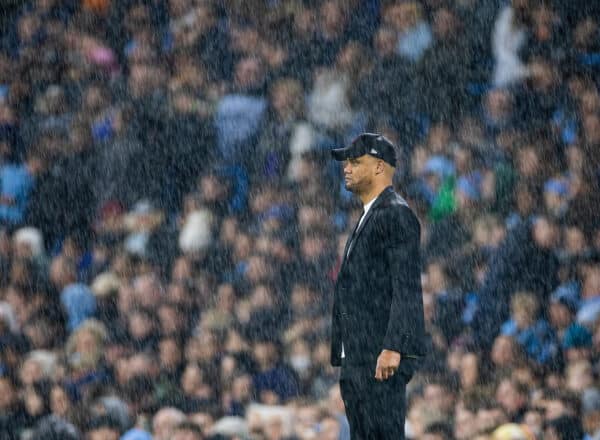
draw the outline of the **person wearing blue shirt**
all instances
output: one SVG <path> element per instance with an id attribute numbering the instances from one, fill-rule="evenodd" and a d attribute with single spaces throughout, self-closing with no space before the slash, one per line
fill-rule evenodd
<path id="1" fill-rule="evenodd" d="M 43 171 L 45 162 L 40 151 L 33 147 L 29 152 L 25 163 L 5 163 L 0 168 L 0 220 L 3 224 L 14 226 L 21 224 L 25 216 L 30 195 L 35 185 L 36 176 Z"/>

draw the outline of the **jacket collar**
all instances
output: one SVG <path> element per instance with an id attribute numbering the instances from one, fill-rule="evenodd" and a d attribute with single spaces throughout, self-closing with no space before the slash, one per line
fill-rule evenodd
<path id="1" fill-rule="evenodd" d="M 373 204 L 367 213 L 364 219 L 358 228 L 355 232 L 352 240 L 349 239 L 346 245 L 344 252 L 344 257 L 343 261 L 345 265 L 345 263 L 353 249 L 358 238 L 368 222 L 372 216 L 375 210 L 383 201 L 387 199 L 394 194 L 393 187 L 390 185 L 383 190 L 377 197 Z"/>

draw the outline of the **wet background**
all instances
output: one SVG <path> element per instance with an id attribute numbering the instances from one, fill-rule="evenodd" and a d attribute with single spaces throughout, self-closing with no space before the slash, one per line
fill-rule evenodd
<path id="1" fill-rule="evenodd" d="M 408 388 L 408 439 L 567 439 L 600 438 L 600 253 L 599 177 L 600 163 L 600 9 L 597 2 L 580 0 L 341 0 L 143 0 L 4 0 L 0 12 L 0 439 L 334 439 L 349 439 L 335 368 L 329 367 L 329 333 L 332 290 L 345 242 L 363 207 L 344 188 L 339 164 L 329 159 L 329 149 L 347 144 L 361 131 L 382 132 L 397 145 L 399 159 L 394 185 L 418 214 L 422 224 L 422 274 L 429 354 Z"/>

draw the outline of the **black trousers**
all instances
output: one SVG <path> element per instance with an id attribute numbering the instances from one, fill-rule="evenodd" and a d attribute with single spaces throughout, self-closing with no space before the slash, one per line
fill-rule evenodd
<path id="1" fill-rule="evenodd" d="M 341 393 L 350 427 L 351 440 L 401 440 L 405 438 L 404 431 L 406 408 L 406 385 L 412 374 L 409 376 L 399 373 L 384 381 L 378 381 L 374 378 L 375 368 L 363 369 L 350 369 L 342 367 L 340 382 Z"/>

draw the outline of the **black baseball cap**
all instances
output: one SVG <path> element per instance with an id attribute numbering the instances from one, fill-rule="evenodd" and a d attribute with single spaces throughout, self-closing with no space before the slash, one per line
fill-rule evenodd
<path id="1" fill-rule="evenodd" d="M 334 159 L 340 161 L 352 158 L 356 158 L 368 154 L 383 160 L 392 166 L 396 168 L 396 151 L 394 145 L 386 138 L 383 135 L 375 133 L 362 133 L 352 141 L 351 145 L 343 148 L 332 149 L 331 154 Z"/>

